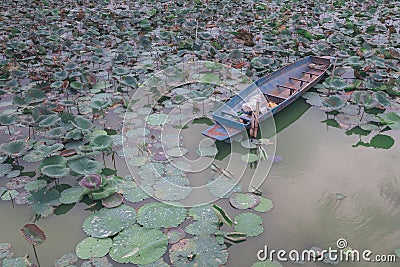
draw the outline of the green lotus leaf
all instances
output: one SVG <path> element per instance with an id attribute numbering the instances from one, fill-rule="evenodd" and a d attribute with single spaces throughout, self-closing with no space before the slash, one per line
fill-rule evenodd
<path id="1" fill-rule="evenodd" d="M 103 238 L 115 235 L 116 234 L 125 228 L 135 223 L 136 213 L 135 209 L 129 206 L 123 205 L 112 209 L 104 208 L 100 210 L 93 213 L 86 218 L 83 224 L 83 229 L 85 233 L 93 237 L 99 238 Z"/>
<path id="2" fill-rule="evenodd" d="M 44 128 L 50 127 L 54 125 L 62 119 L 57 115 L 53 114 L 49 115 L 41 116 L 44 117 L 40 120 L 39 125 L 41 127 L 46 127 Z"/>
<path id="3" fill-rule="evenodd" d="M 59 72 L 56 72 L 53 74 L 53 78 L 56 80 L 60 80 L 60 81 L 64 80 L 68 78 L 68 72 L 64 70 L 63 70 Z"/>
<path id="4" fill-rule="evenodd" d="M 342 98 L 338 96 L 330 96 L 323 101 L 323 105 L 333 110 L 337 110 L 345 106 L 346 105 L 346 101 Z"/>
<path id="5" fill-rule="evenodd" d="M 161 258 L 167 250 L 168 240 L 167 236 L 161 231 L 157 229 L 148 229 L 135 225 L 134 225 L 120 232 L 113 240 L 113 245 L 109 255 L 114 261 L 121 263 L 144 264 L 149 264 L 155 262 Z"/>
<path id="6" fill-rule="evenodd" d="M 129 74 L 130 72 L 129 70 L 122 67 L 117 67 L 113 69 L 113 73 L 118 76 L 124 76 Z"/>
<path id="7" fill-rule="evenodd" d="M 138 186 L 137 186 L 134 188 L 130 189 L 123 192 L 123 195 L 126 200 L 130 202 L 135 203 L 142 201 L 142 200 L 150 198 L 150 196 Z"/>
<path id="8" fill-rule="evenodd" d="M 14 251 L 13 253 L 11 244 L 7 243 L 0 243 L 0 260 L 4 258 L 10 258 L 14 255 Z"/>
<path id="9" fill-rule="evenodd" d="M 33 245 L 39 245 L 43 243 L 46 239 L 46 236 L 43 230 L 38 226 L 36 224 L 28 223 L 29 224 L 25 224 L 20 230 L 20 231 L 24 238 L 27 242 Z"/>
<path id="10" fill-rule="evenodd" d="M 82 263 L 81 267 L 113 267 L 113 266 L 109 261 L 107 257 L 103 257 L 99 258 L 92 258 Z"/>
<path id="11" fill-rule="evenodd" d="M 191 194 L 192 190 L 192 188 L 175 184 L 165 179 L 162 179 L 158 181 L 153 185 L 154 191 L 154 196 L 159 199 L 165 201 L 176 201 L 181 200 L 187 197 Z"/>
<path id="12" fill-rule="evenodd" d="M 223 266 L 227 262 L 228 258 L 228 253 L 225 245 L 220 245 L 214 237 L 204 236 L 197 236 L 192 239 L 183 239 L 179 242 L 173 245 L 172 246 L 169 251 L 170 255 L 169 256 L 172 264 L 178 267 L 199 266 L 216 267 Z"/>
<path id="13" fill-rule="evenodd" d="M 82 130 L 89 130 L 93 125 L 91 121 L 81 116 L 74 118 L 73 124 L 78 128 Z"/>
<path id="14" fill-rule="evenodd" d="M 18 258 L 7 258 L 3 259 L 2 263 L 2 267 L 27 267 L 32 266 L 29 261 L 25 258 L 21 257 L 16 257 Z"/>
<path id="15" fill-rule="evenodd" d="M 259 262 L 254 263 L 251 267 L 283 267 L 283 265 L 278 262 L 269 260 L 268 258 L 267 260 Z"/>
<path id="16" fill-rule="evenodd" d="M 197 206 L 190 208 L 188 215 L 194 219 L 192 220 L 206 221 L 212 223 L 218 223 L 219 221 L 218 217 L 217 216 L 213 210 L 211 205 L 209 204 L 207 205 Z"/>
<path id="17" fill-rule="evenodd" d="M 88 193 L 88 192 L 89 191 L 82 187 L 72 187 L 62 191 L 60 196 L 59 201 L 64 204 L 70 204 L 79 202 L 83 197 L 84 195 Z"/>
<path id="18" fill-rule="evenodd" d="M 149 115 L 146 117 L 146 123 L 153 126 L 161 126 L 165 124 L 168 117 L 168 115 L 166 114 L 158 113 L 154 113 Z"/>
<path id="19" fill-rule="evenodd" d="M 315 92 L 307 92 L 301 96 L 307 100 L 305 101 L 311 105 L 319 107 L 323 106 L 323 101 L 319 94 Z"/>
<path id="20" fill-rule="evenodd" d="M 66 166 L 67 162 L 67 159 L 64 157 L 57 155 L 46 158 L 42 161 L 39 167 L 41 170 L 44 167 L 48 166 L 57 165 Z"/>
<path id="21" fill-rule="evenodd" d="M 46 154 L 41 151 L 36 150 L 32 150 L 23 156 L 23 160 L 30 163 L 37 162 L 41 161 L 42 160 L 46 157 Z"/>
<path id="22" fill-rule="evenodd" d="M 391 106 L 390 98 L 388 94 L 382 91 L 380 91 L 375 93 L 375 97 L 380 105 L 384 107 L 388 107 Z"/>
<path id="23" fill-rule="evenodd" d="M 94 150 L 102 151 L 105 150 L 109 149 L 112 145 L 112 139 L 110 136 L 106 135 L 98 135 L 91 141 L 89 146 Z"/>
<path id="24" fill-rule="evenodd" d="M 56 144 L 50 145 L 40 145 L 36 147 L 36 151 L 37 150 L 47 155 L 50 155 L 57 151 L 61 150 L 64 146 L 63 144 L 57 143 Z"/>
<path id="25" fill-rule="evenodd" d="M 95 174 L 101 173 L 101 171 L 104 166 L 103 164 L 97 161 L 90 159 L 86 157 L 82 157 L 72 160 L 68 163 L 69 169 L 70 167 L 71 172 L 82 175 L 86 175 Z"/>
<path id="26" fill-rule="evenodd" d="M 42 188 L 36 191 L 31 191 L 31 196 L 27 199 L 32 202 L 33 202 L 32 208 L 32 212 L 37 215 L 42 217 L 46 217 L 53 213 L 54 211 L 54 206 L 56 206 L 60 204 L 59 199 L 59 193 L 58 191 L 54 189 L 48 190 L 46 188 Z"/>
<path id="27" fill-rule="evenodd" d="M 106 185 L 104 186 L 98 190 L 94 191 L 92 191 L 91 195 L 94 200 L 101 200 L 109 197 L 115 193 L 116 192 L 115 188 L 109 185 Z"/>
<path id="28" fill-rule="evenodd" d="M 112 246 L 112 242 L 111 238 L 103 238 L 99 239 L 99 238 L 88 237 L 80 241 L 76 247 L 76 254 L 79 258 L 83 259 L 87 259 L 95 257 L 102 257 L 108 254 Z"/>
<path id="29" fill-rule="evenodd" d="M 145 165 L 147 161 L 147 157 L 143 156 L 135 156 L 137 157 L 132 157 L 128 162 L 128 164 L 134 167 L 139 167 Z"/>
<path id="30" fill-rule="evenodd" d="M 47 186 L 47 182 L 44 180 L 34 180 L 36 181 L 31 181 L 27 183 L 24 187 L 25 190 L 30 191 L 37 191 Z"/>
<path id="31" fill-rule="evenodd" d="M 47 176 L 53 178 L 61 178 L 67 176 L 69 173 L 70 169 L 62 165 L 49 165 L 51 166 L 46 166 L 41 169 L 42 172 Z"/>
<path id="32" fill-rule="evenodd" d="M 70 87 L 75 90 L 79 90 L 78 91 L 83 89 L 83 83 L 79 81 L 74 81 L 70 83 Z"/>
<path id="33" fill-rule="evenodd" d="M 10 172 L 11 172 L 13 167 L 12 168 L 12 164 L 4 163 L 5 164 L 0 164 L 0 177 L 2 177 L 6 175 Z"/>
<path id="34" fill-rule="evenodd" d="M 260 212 L 266 212 L 270 211 L 273 207 L 273 202 L 269 199 L 262 196 L 258 196 L 260 201 L 258 205 L 253 208 L 255 211 Z"/>
<path id="35" fill-rule="evenodd" d="M 102 201 L 102 205 L 108 208 L 113 208 L 117 207 L 123 203 L 123 198 L 121 194 L 119 193 L 115 193 L 105 198 L 103 198 Z"/>
<path id="36" fill-rule="evenodd" d="M 346 62 L 347 64 L 354 67 L 362 66 L 363 64 L 363 63 L 358 56 L 352 56 L 348 58 L 347 57 Z"/>
<path id="37" fill-rule="evenodd" d="M 71 265 L 78 261 L 78 258 L 75 253 L 66 253 L 55 261 L 55 267 L 62 267 L 73 266 Z"/>
<path id="38" fill-rule="evenodd" d="M 10 125 L 15 124 L 18 120 L 18 116 L 14 114 L 2 114 L 4 115 L 0 115 L 0 125 Z"/>
<path id="39" fill-rule="evenodd" d="M 218 224 L 205 221 L 194 221 L 192 224 L 188 225 L 185 229 L 186 232 L 193 235 L 209 235 L 215 233 L 217 230 Z"/>
<path id="40" fill-rule="evenodd" d="M 182 207 L 174 206 L 163 203 L 156 202 L 152 203 L 146 204 L 139 209 L 138 214 L 138 218 L 137 216 L 138 223 L 147 228 L 155 228 L 157 229 L 162 227 L 167 228 L 171 227 L 175 227 L 181 224 L 185 220 L 186 216 L 186 209 Z"/>
<path id="41" fill-rule="evenodd" d="M 245 241 L 247 239 L 247 235 L 245 233 L 235 232 L 224 233 L 224 238 L 228 240 L 236 243 Z"/>
<path id="42" fill-rule="evenodd" d="M 237 192 L 241 192 L 242 190 L 241 186 L 237 184 L 237 180 L 231 179 L 227 177 L 223 176 L 221 176 L 216 179 L 210 180 L 207 184 L 207 186 L 213 196 L 219 198 L 229 198 L 229 196 L 233 193 Z"/>
<path id="43" fill-rule="evenodd" d="M 0 146 L 0 151 L 6 155 L 12 157 L 19 157 L 25 154 L 28 150 L 29 149 L 28 144 L 26 141 L 22 140 L 15 140 L 17 141 L 12 141 L 8 143 L 2 143 Z"/>
<path id="44" fill-rule="evenodd" d="M 178 227 L 172 227 L 170 228 L 169 228 L 164 231 L 166 234 L 168 238 L 168 243 L 170 244 L 174 244 L 178 242 L 186 236 L 186 235 L 185 231 Z"/>
<path id="45" fill-rule="evenodd" d="M 5 201 L 9 201 L 16 198 L 19 194 L 19 192 L 13 189 L 9 190 L 6 190 L 6 191 L 2 193 L 1 200 Z"/>
<path id="46" fill-rule="evenodd" d="M 239 209 L 247 209 L 252 208 L 256 206 L 260 203 L 260 200 L 258 196 L 254 194 L 250 193 L 239 193 L 239 192 L 231 195 L 229 199 L 230 203 L 234 208 Z"/>
<path id="47" fill-rule="evenodd" d="M 389 126 L 391 129 L 396 130 L 400 130 L 400 113 L 393 112 L 389 112 L 389 113 L 382 115 L 380 117 L 381 122 Z"/>
<path id="48" fill-rule="evenodd" d="M 257 236 L 263 233 L 264 229 L 262 225 L 263 221 L 263 219 L 259 216 L 253 213 L 241 213 L 236 216 L 234 220 L 234 231 L 244 233 L 248 236 Z"/>

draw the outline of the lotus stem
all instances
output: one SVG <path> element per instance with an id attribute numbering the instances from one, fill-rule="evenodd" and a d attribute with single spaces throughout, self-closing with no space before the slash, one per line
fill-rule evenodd
<path id="1" fill-rule="evenodd" d="M 34 252 L 35 256 L 37 262 L 39 267 L 41 267 L 38 257 L 35 247 L 35 245 L 32 245 L 33 247 Z"/>
<path id="2" fill-rule="evenodd" d="M 15 208 L 14 201 L 12 197 L 11 192 L 9 192 L 10 200 L 11 198 L 12 207 Z"/>
<path id="3" fill-rule="evenodd" d="M 8 132 L 11 137 L 11 133 L 9 125 L 7 125 Z"/>

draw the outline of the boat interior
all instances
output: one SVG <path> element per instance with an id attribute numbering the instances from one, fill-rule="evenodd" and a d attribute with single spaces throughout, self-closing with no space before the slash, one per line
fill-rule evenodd
<path id="1" fill-rule="evenodd" d="M 272 110 L 290 98 L 296 98 L 300 95 L 298 93 L 313 86 L 327 70 L 330 65 L 330 60 L 327 58 L 309 56 L 291 64 L 256 81 L 254 85 L 247 88 L 227 102 L 225 107 L 219 109 L 213 115 L 214 119 L 219 123 L 234 126 L 243 127 L 251 122 L 251 112 L 244 112 L 245 104 L 251 111 L 256 111 L 256 102 L 260 103 L 260 117 L 267 113 L 267 111 Z M 257 101 L 253 99 L 258 99 Z"/>

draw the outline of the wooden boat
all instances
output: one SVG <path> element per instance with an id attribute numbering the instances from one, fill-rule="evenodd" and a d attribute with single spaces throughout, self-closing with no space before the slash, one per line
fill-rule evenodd
<path id="1" fill-rule="evenodd" d="M 308 56 L 290 64 L 272 73 L 261 78 L 225 103 L 212 114 L 215 124 L 201 133 L 204 135 L 217 140 L 225 140 L 249 128 L 253 125 L 254 126 L 272 116 L 292 103 L 321 80 L 330 66 L 330 57 L 324 57 Z"/>

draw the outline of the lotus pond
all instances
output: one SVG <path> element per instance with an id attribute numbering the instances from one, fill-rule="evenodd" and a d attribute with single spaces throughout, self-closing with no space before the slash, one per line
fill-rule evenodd
<path id="1" fill-rule="evenodd" d="M 321 263 L 299 262 L 259 261 L 256 253 L 266 245 L 272 249 L 336 248 L 336 240 L 343 238 L 348 242 L 347 251 L 368 249 L 376 254 L 400 256 L 399 230 L 400 178 L 398 173 L 400 116 L 400 14 L 398 1 L 324 1 L 317 5 L 312 1 L 90 1 L 1 1 L 0 6 L 0 203 L 0 266 L 297 266 L 356 265 L 325 257 Z M 261 124 L 262 138 L 250 139 L 244 133 L 228 143 L 212 141 L 201 136 L 201 131 L 209 126 L 212 111 L 251 82 L 307 55 L 334 56 L 328 78 L 275 117 Z M 375 263 L 360 262 L 359 266 L 376 266 Z M 397 266 L 395 262 L 381 266 Z"/>

